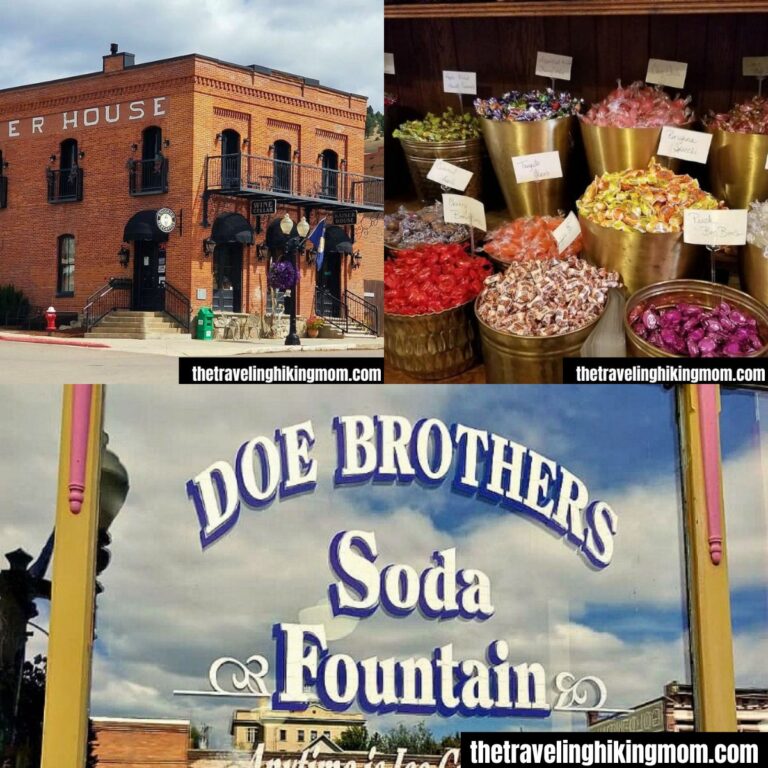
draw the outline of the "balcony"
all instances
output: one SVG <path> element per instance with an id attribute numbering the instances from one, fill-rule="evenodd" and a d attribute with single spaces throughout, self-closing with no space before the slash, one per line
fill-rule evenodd
<path id="1" fill-rule="evenodd" d="M 7 206 L 7 198 L 8 182 L 8 178 L 0 173 L 0 209 L 5 209 Z"/>
<path id="2" fill-rule="evenodd" d="M 47 169 L 48 203 L 62 203 L 83 201 L 83 183 L 84 173 L 82 168 L 74 167 L 69 169 Z"/>
<path id="3" fill-rule="evenodd" d="M 207 156 L 205 167 L 205 186 L 206 196 L 212 193 L 257 198 L 275 198 L 289 204 L 298 204 L 306 207 L 351 208 L 363 212 L 378 212 L 383 210 L 384 200 L 384 182 L 383 178 L 326 169 L 319 166 L 276 160 L 272 158 L 241 154 Z"/>
<path id="4" fill-rule="evenodd" d="M 155 159 L 145 160 L 130 160 L 128 165 L 129 175 L 129 195 L 134 196 L 140 196 L 168 193 L 168 171 L 169 163 L 167 158 L 160 157 Z"/>

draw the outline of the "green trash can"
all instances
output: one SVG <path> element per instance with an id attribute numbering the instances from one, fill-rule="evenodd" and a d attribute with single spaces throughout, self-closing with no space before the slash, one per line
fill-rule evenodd
<path id="1" fill-rule="evenodd" d="M 213 340 L 214 318 L 214 314 L 213 310 L 207 307 L 202 307 L 198 312 L 196 322 L 196 339 L 201 340 Z"/>

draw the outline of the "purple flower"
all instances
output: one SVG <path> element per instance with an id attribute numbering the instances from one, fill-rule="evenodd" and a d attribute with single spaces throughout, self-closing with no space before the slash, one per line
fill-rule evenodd
<path id="1" fill-rule="evenodd" d="M 269 286 L 274 289 L 284 291 L 293 288 L 297 281 L 297 272 L 292 263 L 288 261 L 279 261 L 273 263 L 270 267 L 268 277 Z"/>

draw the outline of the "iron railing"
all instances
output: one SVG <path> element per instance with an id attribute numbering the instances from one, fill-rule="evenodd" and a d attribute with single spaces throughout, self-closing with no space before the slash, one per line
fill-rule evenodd
<path id="1" fill-rule="evenodd" d="M 48 197 L 48 203 L 61 203 L 82 201 L 83 197 L 83 185 L 84 173 L 82 168 L 76 166 L 69 169 L 47 169 Z"/>
<path id="2" fill-rule="evenodd" d="M 362 327 L 374 335 L 378 336 L 378 309 L 375 304 L 346 289 L 342 297 L 337 297 L 325 288 L 317 286 L 315 292 L 315 314 L 330 324 L 346 333 L 351 329 Z"/>
<path id="3" fill-rule="evenodd" d="M 8 178 L 2 174 L 2 169 L 0 169 L 0 209 L 5 209 L 7 205 Z"/>
<path id="4" fill-rule="evenodd" d="M 205 169 L 206 179 L 206 190 L 216 190 L 238 192 L 263 192 L 275 195 L 310 200 L 322 200 L 335 201 L 343 205 L 355 205 L 378 208 L 384 205 L 384 182 L 382 178 L 347 172 L 343 170 L 332 170 L 313 165 L 276 160 L 272 158 L 241 154 L 207 156 Z"/>
<path id="5" fill-rule="evenodd" d="M 89 297 L 83 310 L 83 326 L 86 333 L 90 330 L 102 319 L 111 312 L 120 309 L 130 309 L 132 301 L 132 280 L 128 278 L 110 278 L 108 282 Z"/>
<path id="6" fill-rule="evenodd" d="M 129 195 L 136 196 L 164 193 L 168 193 L 168 170 L 169 166 L 168 159 L 162 156 L 157 158 L 148 160 L 129 160 Z"/>
<path id="7" fill-rule="evenodd" d="M 161 287 L 163 290 L 163 307 L 165 312 L 169 315 L 187 331 L 190 331 L 191 319 L 191 303 L 189 298 L 174 286 L 166 281 Z"/>

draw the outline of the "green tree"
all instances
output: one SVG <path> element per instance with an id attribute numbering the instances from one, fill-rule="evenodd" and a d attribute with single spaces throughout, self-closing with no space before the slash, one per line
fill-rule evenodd
<path id="1" fill-rule="evenodd" d="M 444 736 L 441 740 L 439 745 L 441 750 L 452 748 L 459 748 L 461 744 L 461 735 L 458 731 L 453 734 Z"/>
<path id="2" fill-rule="evenodd" d="M 383 734 L 380 749 L 386 753 L 394 753 L 401 748 L 405 748 L 409 753 L 426 755 L 431 754 L 439 754 L 440 750 L 438 744 L 433 735 L 423 721 L 411 727 L 401 724 Z"/>
<path id="3" fill-rule="evenodd" d="M 366 751 L 370 749 L 372 740 L 365 725 L 355 725 L 342 732 L 338 740 L 338 744 L 344 751 Z"/>

